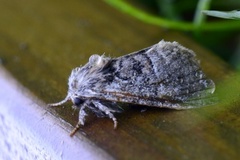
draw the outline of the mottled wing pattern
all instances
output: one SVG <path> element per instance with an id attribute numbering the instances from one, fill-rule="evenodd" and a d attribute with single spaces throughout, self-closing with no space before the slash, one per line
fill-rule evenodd
<path id="1" fill-rule="evenodd" d="M 195 57 L 194 52 L 186 48 L 181 46 L 176 42 L 173 43 L 161 41 L 155 45 L 131 54 L 114 59 L 111 59 L 101 70 L 102 75 L 104 80 L 96 87 L 92 87 L 95 96 L 107 100 L 121 102 L 132 103 L 142 105 L 146 105 L 158 107 L 163 107 L 179 109 L 198 107 L 210 104 L 213 99 L 211 95 L 214 91 L 215 87 L 214 82 L 210 79 L 208 79 L 201 69 L 198 61 Z"/>

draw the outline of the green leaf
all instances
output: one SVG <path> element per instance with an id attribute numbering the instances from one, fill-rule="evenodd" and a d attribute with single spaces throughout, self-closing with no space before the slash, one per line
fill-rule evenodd
<path id="1" fill-rule="evenodd" d="M 236 10 L 230 11 L 217 11 L 206 10 L 202 11 L 202 13 L 207 15 L 210 16 L 222 18 L 229 19 L 240 19 L 240 11 Z"/>

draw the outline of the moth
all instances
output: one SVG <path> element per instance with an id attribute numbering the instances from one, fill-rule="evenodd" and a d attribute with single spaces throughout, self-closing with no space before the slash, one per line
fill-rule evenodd
<path id="1" fill-rule="evenodd" d="M 118 105 L 124 103 L 154 107 L 160 107 L 174 109 L 186 109 L 199 107 L 209 105 L 212 103 L 212 94 L 214 93 L 215 87 L 213 80 L 207 78 L 202 70 L 194 52 L 182 46 L 176 42 L 166 42 L 162 39 L 160 42 L 154 45 L 136 52 L 117 58 L 112 58 L 101 55 L 93 55 L 89 58 L 89 62 L 83 66 L 78 67 L 72 70 L 71 74 L 68 80 L 68 92 L 65 99 L 57 103 L 49 104 L 51 106 L 57 106 L 61 105 L 69 100 L 71 100 L 75 107 L 79 107 L 79 119 L 77 124 L 70 135 L 74 135 L 81 125 L 83 126 L 87 115 L 86 109 L 94 112 L 98 116 L 111 118 L 114 123 L 114 128 L 117 128 L 117 120 L 114 115 L 114 113 L 122 112 L 122 108 Z"/>

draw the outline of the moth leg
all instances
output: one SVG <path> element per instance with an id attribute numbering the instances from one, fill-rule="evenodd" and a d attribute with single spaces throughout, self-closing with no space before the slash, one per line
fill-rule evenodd
<path id="1" fill-rule="evenodd" d="M 113 120 L 114 124 L 114 129 L 118 128 L 117 127 L 117 120 L 112 112 L 114 112 L 114 110 L 113 110 L 108 107 L 104 105 L 99 101 L 92 101 L 92 102 L 96 108 L 97 108 L 103 112 L 110 118 Z"/>
<path id="2" fill-rule="evenodd" d="M 79 114 L 79 119 L 77 124 L 73 130 L 71 131 L 70 136 L 72 137 L 77 131 L 80 127 L 80 126 L 84 126 L 85 120 L 85 116 L 86 118 L 87 114 L 85 110 L 85 109 L 87 106 L 86 102 L 85 104 L 84 102 L 80 109 Z"/>

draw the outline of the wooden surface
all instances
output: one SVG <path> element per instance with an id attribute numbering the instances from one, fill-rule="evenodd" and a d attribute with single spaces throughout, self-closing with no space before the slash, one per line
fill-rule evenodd
<path id="1" fill-rule="evenodd" d="M 176 41 L 195 51 L 201 61 L 202 67 L 206 74 L 214 80 L 218 86 L 224 86 L 224 78 L 229 76 L 231 71 L 227 65 L 211 53 L 179 33 L 147 25 L 117 11 L 101 1 L 88 1 L 82 0 L 56 1 L 37 0 L 33 1 L 19 0 L 5 1 L 1 0 L 0 11 L 0 59 L 3 66 L 24 86 L 40 99 L 47 103 L 57 102 L 65 97 L 67 90 L 67 80 L 72 68 L 85 64 L 88 60 L 89 56 L 96 53 L 109 55 L 115 57 L 129 53 L 146 47 L 156 43 L 162 39 L 169 41 Z M 180 111 L 154 108 L 146 109 L 137 106 L 126 107 L 124 113 L 117 115 L 119 124 L 117 130 L 114 130 L 112 121 L 106 118 L 100 119 L 91 114 L 88 118 L 86 125 L 77 133 L 75 138 L 83 136 L 105 151 L 114 158 L 119 159 L 238 159 L 240 144 L 240 111 L 239 102 L 236 98 L 232 104 L 225 103 L 203 108 Z M 51 109 L 42 104 L 42 109 L 50 112 L 64 121 L 73 125 L 77 124 L 78 112 L 71 109 L 71 102 L 61 107 Z M 236 82 L 236 89 L 240 85 Z M 223 99 L 225 95 L 221 94 Z M 65 134 L 69 134 L 67 130 Z"/>

